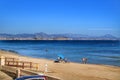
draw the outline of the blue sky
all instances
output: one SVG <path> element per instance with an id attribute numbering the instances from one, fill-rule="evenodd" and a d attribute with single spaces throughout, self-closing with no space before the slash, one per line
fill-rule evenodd
<path id="1" fill-rule="evenodd" d="M 111 34 L 119 37 L 120 33 L 120 0 L 0 0 L 0 33 L 32 33 L 43 32 L 52 34 L 53 33 L 68 33 L 83 34 L 95 36 L 98 36 L 106 34 Z"/>

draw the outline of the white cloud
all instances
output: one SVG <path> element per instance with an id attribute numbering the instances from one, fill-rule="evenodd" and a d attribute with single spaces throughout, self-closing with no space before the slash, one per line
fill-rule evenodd
<path id="1" fill-rule="evenodd" d="M 110 30 L 108 31 L 113 30 L 114 30 L 116 29 L 108 28 L 91 28 L 87 30 L 108 30 L 106 31 Z"/>

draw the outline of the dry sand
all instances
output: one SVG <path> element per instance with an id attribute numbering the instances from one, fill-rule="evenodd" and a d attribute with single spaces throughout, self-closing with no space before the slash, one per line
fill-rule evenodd
<path id="1" fill-rule="evenodd" d="M 0 72 L 0 80 L 13 80 L 11 77 L 1 71 Z"/>
<path id="2" fill-rule="evenodd" d="M 47 62 L 48 66 L 48 73 L 45 73 L 45 74 L 53 76 L 58 77 L 62 80 L 120 80 L 120 67 L 111 66 L 105 65 L 101 65 L 89 64 L 85 64 L 71 63 L 73 62 L 67 63 L 55 63 L 51 60 L 41 59 L 34 58 L 21 56 L 11 52 L 1 51 L 0 52 L 0 56 L 11 57 L 19 58 L 20 60 L 25 61 L 30 61 L 35 62 L 40 64 L 40 70 L 43 71 L 45 70 L 45 65 Z"/>

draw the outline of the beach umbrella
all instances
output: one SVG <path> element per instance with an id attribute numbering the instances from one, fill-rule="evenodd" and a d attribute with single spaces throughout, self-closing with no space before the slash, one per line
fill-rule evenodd
<path id="1" fill-rule="evenodd" d="M 62 59 L 66 58 L 61 54 L 58 54 L 58 57 L 61 57 Z"/>

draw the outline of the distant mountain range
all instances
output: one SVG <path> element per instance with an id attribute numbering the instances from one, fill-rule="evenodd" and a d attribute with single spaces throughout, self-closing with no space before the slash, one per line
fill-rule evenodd
<path id="1" fill-rule="evenodd" d="M 3 33 L 5 34 L 1 33 L 0 36 L 0 40 L 120 40 L 120 38 L 114 36 L 110 34 L 108 34 L 101 36 L 91 36 L 79 34 L 68 34 L 70 33 L 66 34 L 48 34 L 41 32 L 40 33 L 30 34 L 24 34 L 26 33 L 22 34 L 7 34 Z"/>

